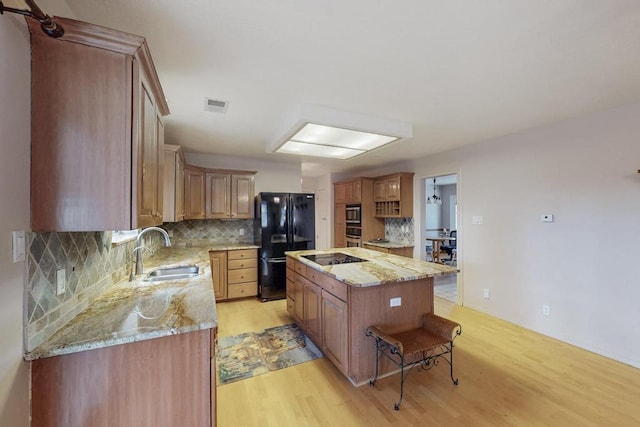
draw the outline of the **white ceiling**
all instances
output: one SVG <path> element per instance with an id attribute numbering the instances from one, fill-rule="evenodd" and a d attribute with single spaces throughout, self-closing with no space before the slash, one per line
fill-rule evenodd
<path id="1" fill-rule="evenodd" d="M 290 114 L 300 104 L 311 104 L 413 123 L 414 138 L 393 144 L 348 161 L 322 161 L 312 158 L 303 169 L 308 175 L 370 167 L 423 156 L 591 112 L 640 100 L 640 3 L 636 0 L 393 0 L 280 0 L 273 1 L 239 0 L 65 0 L 78 19 L 146 36 L 171 110 L 166 120 L 166 142 L 183 146 L 187 151 L 259 158 L 300 161 L 293 156 L 265 153 L 265 146 L 272 142 Z M 226 115 L 202 111 L 205 96 L 230 101 Z"/>

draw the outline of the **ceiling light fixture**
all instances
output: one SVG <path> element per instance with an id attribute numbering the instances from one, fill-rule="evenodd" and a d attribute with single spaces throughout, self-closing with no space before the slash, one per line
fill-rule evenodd
<path id="1" fill-rule="evenodd" d="M 427 204 L 433 204 L 442 205 L 442 201 L 441 197 L 437 196 L 436 193 L 436 178 L 434 178 L 433 181 L 433 196 L 428 197 L 427 200 Z"/>
<path id="2" fill-rule="evenodd" d="M 349 159 L 400 139 L 412 137 L 412 126 L 406 123 L 387 120 L 353 113 L 349 113 L 318 106 L 301 105 L 285 131 L 280 133 L 271 145 L 267 147 L 267 152 L 273 152 L 306 156 L 339 159 Z"/>
<path id="3" fill-rule="evenodd" d="M 4 2 L 0 0 L 0 14 L 7 12 L 23 15 L 36 20 L 39 22 L 44 33 L 54 38 L 61 37 L 64 33 L 62 26 L 54 22 L 49 15 L 45 14 L 32 0 L 26 0 L 22 1 L 18 0 L 5 0 Z M 6 3 L 9 6 L 5 6 Z"/>

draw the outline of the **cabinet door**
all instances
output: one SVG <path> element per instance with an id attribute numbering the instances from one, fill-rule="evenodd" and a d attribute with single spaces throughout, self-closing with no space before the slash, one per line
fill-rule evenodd
<path id="1" fill-rule="evenodd" d="M 307 280 L 304 280 L 304 294 L 303 298 L 304 310 L 304 322 L 307 335 L 319 346 L 321 342 L 321 288 L 317 285 Z"/>
<path id="2" fill-rule="evenodd" d="M 385 180 L 374 181 L 374 201 L 386 201 L 386 184 Z"/>
<path id="3" fill-rule="evenodd" d="M 347 304 L 327 291 L 322 290 L 322 349 L 324 353 L 343 374 L 347 375 L 348 367 L 347 332 Z"/>
<path id="4" fill-rule="evenodd" d="M 184 198 L 184 219 L 205 219 L 205 174 L 202 170 L 185 167 Z"/>
<path id="5" fill-rule="evenodd" d="M 161 224 L 162 220 L 159 214 L 158 195 L 158 187 L 160 180 L 159 170 L 160 170 L 156 114 L 154 100 L 144 81 L 141 81 L 140 106 L 141 112 L 139 116 L 140 120 L 139 129 L 141 133 L 140 142 L 138 146 L 138 216 L 138 227 L 144 227 Z"/>
<path id="6" fill-rule="evenodd" d="M 343 202 L 339 204 L 335 204 L 334 213 L 334 240 L 333 247 L 345 247 L 346 243 L 345 235 L 346 233 L 346 206 Z"/>
<path id="7" fill-rule="evenodd" d="M 295 276 L 293 292 L 294 306 L 293 310 L 294 310 L 293 316 L 296 323 L 302 327 L 302 329 L 306 329 L 304 323 L 304 285 L 300 279 L 301 275 L 300 277 L 296 272 Z"/>
<path id="8" fill-rule="evenodd" d="M 361 182 L 362 181 L 359 180 L 348 183 L 346 189 L 346 203 L 361 203 L 362 198 L 361 197 Z"/>
<path id="9" fill-rule="evenodd" d="M 240 218 L 249 219 L 254 218 L 254 175 L 231 175 L 231 218 Z"/>
<path id="10" fill-rule="evenodd" d="M 399 175 L 395 177 L 388 178 L 385 180 L 386 188 L 386 199 L 389 201 L 393 201 L 400 200 L 401 192 L 401 179 Z"/>
<path id="11" fill-rule="evenodd" d="M 178 152 L 176 156 L 175 175 L 175 221 L 182 221 L 184 218 L 185 206 L 184 189 L 185 163 L 183 158 L 181 152 Z"/>
<path id="12" fill-rule="evenodd" d="M 211 271 L 214 292 L 216 300 L 224 300 L 227 296 L 227 251 L 213 251 L 209 253 L 210 257 Z"/>
<path id="13" fill-rule="evenodd" d="M 335 184 L 334 187 L 334 203 L 346 203 L 346 184 Z"/>
<path id="14" fill-rule="evenodd" d="M 230 186 L 231 174 L 206 173 L 206 195 L 205 199 L 206 207 L 205 217 L 208 219 L 215 219 L 230 218 L 231 214 Z"/>

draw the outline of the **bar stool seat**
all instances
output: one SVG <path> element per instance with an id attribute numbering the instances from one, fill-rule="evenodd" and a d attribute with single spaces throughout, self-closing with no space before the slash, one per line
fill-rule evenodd
<path id="1" fill-rule="evenodd" d="M 394 404 L 394 409 L 398 411 L 403 398 L 404 381 L 414 367 L 418 365 L 418 370 L 428 370 L 436 366 L 442 357 L 450 366 L 450 376 L 454 385 L 458 385 L 458 379 L 453 377 L 453 342 L 461 333 L 462 329 L 460 324 L 430 313 L 422 315 L 422 327 L 393 333 L 385 332 L 384 327 L 373 325 L 369 326 L 366 331 L 366 335 L 374 338 L 376 342 L 376 366 L 374 378 L 369 382 L 372 387 L 378 379 L 380 358 L 385 356 L 400 368 L 400 397 L 398 402 Z"/>

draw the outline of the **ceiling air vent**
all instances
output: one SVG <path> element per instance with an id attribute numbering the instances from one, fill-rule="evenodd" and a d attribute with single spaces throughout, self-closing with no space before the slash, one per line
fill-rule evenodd
<path id="1" fill-rule="evenodd" d="M 221 113 L 226 113 L 228 105 L 228 101 L 224 101 L 210 98 L 205 98 L 204 110 L 207 111 Z"/>

